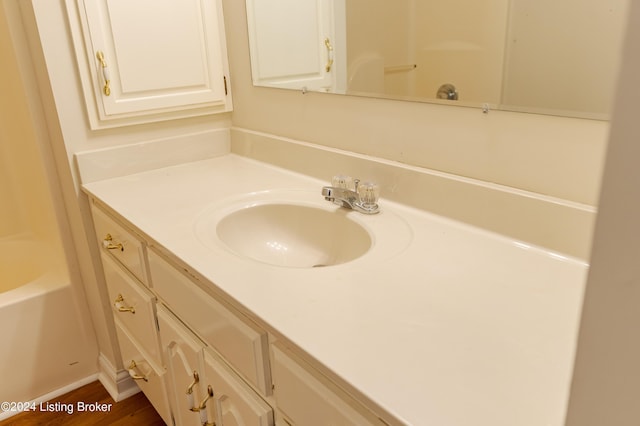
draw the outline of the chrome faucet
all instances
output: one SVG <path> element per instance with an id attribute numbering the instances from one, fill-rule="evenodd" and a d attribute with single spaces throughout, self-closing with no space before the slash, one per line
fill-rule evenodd
<path id="1" fill-rule="evenodd" d="M 366 214 L 375 214 L 379 212 L 378 200 L 379 190 L 376 184 L 368 182 L 360 184 L 360 179 L 351 179 L 350 177 L 338 175 L 332 179 L 332 186 L 324 186 L 321 192 L 325 199 L 343 207 L 357 211 Z"/>

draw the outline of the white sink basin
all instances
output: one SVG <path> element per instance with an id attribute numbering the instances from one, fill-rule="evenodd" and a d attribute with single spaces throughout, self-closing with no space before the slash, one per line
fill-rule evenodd
<path id="1" fill-rule="evenodd" d="M 286 189 L 276 189 L 240 195 L 221 200 L 205 208 L 194 221 L 194 232 L 197 239 L 218 256 L 229 256 L 267 266 L 307 269 L 341 265 L 377 263 L 391 258 L 404 250 L 412 240 L 412 232 L 404 220 L 387 208 L 375 215 L 367 215 L 342 208 L 325 200 L 318 191 Z"/>
<path id="2" fill-rule="evenodd" d="M 370 235 L 363 227 L 347 217 L 345 209 L 329 211 L 314 207 L 292 204 L 262 204 L 241 209 L 226 216 L 219 221 L 216 229 L 217 237 L 235 253 L 271 265 L 291 267 L 318 267 L 335 265 L 351 261 L 365 254 L 371 247 L 372 241 Z"/>

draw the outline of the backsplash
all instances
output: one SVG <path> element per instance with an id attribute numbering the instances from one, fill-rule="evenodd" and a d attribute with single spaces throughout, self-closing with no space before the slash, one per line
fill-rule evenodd
<path id="1" fill-rule="evenodd" d="M 588 259 L 596 211 L 592 206 L 445 173 L 295 140 L 239 128 L 231 128 L 231 152 L 330 182 L 331 176 L 342 173 L 377 182 L 381 188 L 381 197 L 408 205 L 539 246 L 584 260 Z"/>

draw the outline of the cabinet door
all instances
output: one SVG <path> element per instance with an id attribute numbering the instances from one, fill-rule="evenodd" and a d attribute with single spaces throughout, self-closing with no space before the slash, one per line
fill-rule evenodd
<path id="1" fill-rule="evenodd" d="M 275 390 L 274 392 L 278 407 L 295 425 L 312 425 L 323 426 L 344 425 L 371 426 L 382 423 L 374 416 L 365 417 L 365 409 L 356 410 L 360 405 L 327 379 L 322 377 L 319 373 L 304 365 L 292 353 L 274 344 L 272 348 L 273 358 L 273 378 Z"/>
<path id="2" fill-rule="evenodd" d="M 273 412 L 270 406 L 263 400 L 220 360 L 206 348 L 204 354 L 206 383 L 213 391 L 213 402 L 215 409 L 216 425 L 221 426 L 273 426 Z"/>
<path id="3" fill-rule="evenodd" d="M 116 317 L 115 321 L 117 338 L 120 346 L 123 365 L 127 368 L 132 379 L 134 379 L 140 388 L 162 418 L 167 424 L 171 424 L 171 412 L 167 397 L 167 392 L 164 377 L 164 371 L 156 370 L 137 345 L 134 339 Z"/>
<path id="4" fill-rule="evenodd" d="M 93 81 L 93 90 L 101 120 L 151 112 L 160 112 L 209 105 L 225 105 L 225 79 L 226 55 L 221 0 L 166 0 L 159 2 L 152 0 L 77 0 L 81 18 L 84 24 L 83 30 L 87 54 Z"/>
<path id="5" fill-rule="evenodd" d="M 200 382 L 203 378 L 203 344 L 177 321 L 165 308 L 159 305 L 157 314 L 159 323 L 161 344 L 165 352 L 167 368 L 169 378 L 170 398 L 171 407 L 178 425 L 200 425 L 200 414 L 193 411 L 203 399 Z"/>
<path id="6" fill-rule="evenodd" d="M 202 290 L 178 269 L 151 250 L 149 254 L 150 275 L 153 287 L 157 295 L 165 301 L 167 305 L 182 321 L 220 354 L 251 383 L 265 395 L 271 395 L 271 386 L 268 359 L 267 332 L 246 321 Z"/>
<path id="7" fill-rule="evenodd" d="M 297 0 L 246 0 L 248 27 L 253 81 L 254 85 L 296 89 L 303 89 L 318 91 L 328 91 L 334 88 L 335 80 L 335 41 L 331 2 L 324 0 L 301 1 Z"/>

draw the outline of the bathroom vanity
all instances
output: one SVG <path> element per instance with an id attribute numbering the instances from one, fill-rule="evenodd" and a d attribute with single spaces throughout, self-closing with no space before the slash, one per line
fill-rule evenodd
<path id="1" fill-rule="evenodd" d="M 388 200 L 382 195 L 379 214 L 363 215 L 323 200 L 320 189 L 329 183 L 233 154 L 86 183 L 82 187 L 89 196 L 123 363 L 167 424 L 266 425 L 512 425 L 562 425 L 567 404 L 587 265 L 583 262 Z M 302 206 L 365 231 L 364 248 L 348 246 L 354 238 L 332 224 L 321 232 L 337 243 L 327 250 L 361 250 L 349 258 L 288 264 L 257 256 L 247 244 L 265 228 L 275 228 L 256 206 Z M 238 212 L 253 212 L 225 237 L 220 224 Z M 321 228 L 326 220 L 321 216 L 308 222 Z"/>

